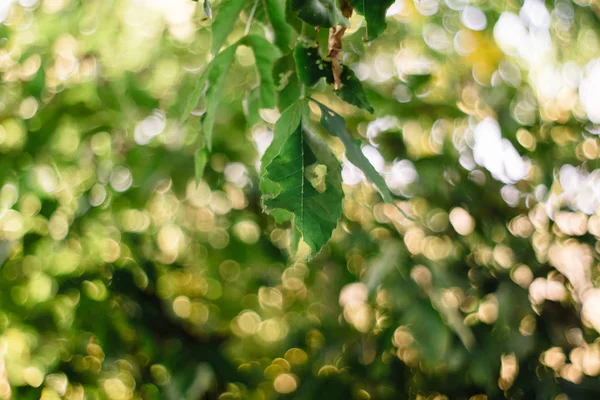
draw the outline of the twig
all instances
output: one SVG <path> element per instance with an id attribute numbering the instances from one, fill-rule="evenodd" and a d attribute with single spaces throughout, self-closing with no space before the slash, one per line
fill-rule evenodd
<path id="1" fill-rule="evenodd" d="M 256 10 L 259 2 L 259 0 L 255 0 L 255 2 L 248 18 L 244 34 L 244 36 L 247 36 L 249 33 L 254 16 Z"/>

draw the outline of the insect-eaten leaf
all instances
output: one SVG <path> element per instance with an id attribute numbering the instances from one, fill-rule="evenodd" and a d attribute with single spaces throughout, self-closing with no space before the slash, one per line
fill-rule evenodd
<path id="1" fill-rule="evenodd" d="M 300 100 L 285 111 L 275 126 L 274 140 L 262 159 L 261 187 L 263 204 L 267 213 L 271 214 L 281 209 L 292 214 L 294 225 L 302 235 L 303 240 L 310 247 L 312 255 L 317 253 L 329 240 L 342 213 L 342 202 L 343 194 L 341 182 L 341 167 L 326 144 L 321 141 L 308 130 L 308 106 L 305 100 Z"/>
<path id="2" fill-rule="evenodd" d="M 364 15 L 367 26 L 365 39 L 369 41 L 373 40 L 380 36 L 385 30 L 387 26 L 386 21 L 385 23 L 387 9 L 394 3 L 394 0 L 372 0 L 368 1 L 360 0 L 348 0 L 351 6 L 360 14 Z"/>
<path id="3" fill-rule="evenodd" d="M 316 190 L 320 193 L 322 193 L 326 190 L 326 186 L 327 166 L 323 164 L 316 163 L 309 166 L 305 169 L 305 177 L 310 183 L 313 187 Z"/>
<path id="4" fill-rule="evenodd" d="M 204 171 L 208 162 L 209 157 L 209 153 L 206 147 L 201 147 L 195 152 L 194 157 L 194 165 L 196 185 L 198 185 L 202 180 L 204 175 Z"/>
<path id="5" fill-rule="evenodd" d="M 316 46 L 306 46 L 300 43 L 294 48 L 294 56 L 296 63 L 296 67 L 300 81 L 307 86 L 313 87 L 318 83 L 321 78 L 325 78 L 329 82 L 333 82 L 333 77 L 331 65 L 331 62 L 322 59 L 319 53 L 319 48 Z"/>
<path id="6" fill-rule="evenodd" d="M 294 56 L 300 82 L 310 87 L 315 86 L 321 78 L 324 78 L 328 84 L 334 84 L 334 78 L 332 70 L 332 62 L 323 59 L 320 55 L 318 47 L 308 46 L 299 43 L 294 50 Z M 361 83 L 353 72 L 348 66 L 341 65 L 341 88 L 333 92 L 344 101 L 359 108 L 366 110 L 372 114 L 374 111 L 365 93 Z"/>
<path id="7" fill-rule="evenodd" d="M 346 122 L 342 117 L 326 106 L 319 102 L 312 100 L 317 104 L 321 111 L 321 116 L 320 123 L 330 134 L 339 138 L 345 146 L 347 159 L 358 168 L 362 170 L 365 175 L 377 188 L 385 201 L 395 205 L 392 194 L 384 180 L 371 164 L 362 152 L 359 145 L 346 129 Z"/>
<path id="8" fill-rule="evenodd" d="M 297 12 L 300 19 L 316 27 L 349 26 L 349 22 L 343 15 L 338 3 L 338 0 L 289 0 L 291 10 Z"/>
<path id="9" fill-rule="evenodd" d="M 374 110 L 368 99 L 360 81 L 349 67 L 345 66 L 342 66 L 341 75 L 341 89 L 333 91 L 337 96 L 344 101 L 357 107 L 366 110 L 372 114 Z"/>

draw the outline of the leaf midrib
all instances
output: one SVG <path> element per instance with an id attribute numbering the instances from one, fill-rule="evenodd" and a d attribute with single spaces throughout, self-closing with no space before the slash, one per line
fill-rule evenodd
<path id="1" fill-rule="evenodd" d="M 304 146 L 304 128 L 302 119 L 301 118 L 300 129 L 300 137 L 301 159 L 301 215 L 301 221 L 302 231 L 304 228 L 304 220 L 305 216 L 304 205 L 304 195 L 305 175 L 304 177 L 305 171 Z"/>

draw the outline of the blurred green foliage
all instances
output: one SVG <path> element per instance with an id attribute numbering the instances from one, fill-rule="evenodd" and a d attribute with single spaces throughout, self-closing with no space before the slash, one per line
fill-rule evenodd
<path id="1" fill-rule="evenodd" d="M 29 399 L 480 399 L 590 399 L 600 395 L 600 293 L 598 289 L 600 245 L 600 140 L 599 4 L 594 1 L 397 0 L 388 10 L 387 29 L 378 39 L 381 11 L 350 18 L 341 56 L 349 80 L 363 88 L 354 104 L 373 107 L 374 115 L 341 101 L 348 99 L 321 80 L 311 89 L 314 98 L 346 119 L 344 143 L 319 127 L 320 107 L 313 102 L 306 126 L 329 145 L 342 164 L 343 214 L 328 244 L 314 258 L 285 216 L 264 213 L 259 187 L 260 159 L 271 140 L 278 116 L 302 95 L 291 52 L 302 29 L 292 11 L 306 2 L 318 10 L 319 1 L 292 1 L 283 24 L 284 2 L 128 0 L 3 0 L 0 9 L 0 398 Z M 356 141 L 395 197 L 395 205 L 383 202 L 379 193 L 346 158 L 344 144 Z M 237 8 L 237 18 L 220 27 L 216 47 L 212 25 L 224 7 Z M 303 31 L 326 55 L 327 29 Z M 314 169 L 315 192 L 329 171 Z M 345 22 L 336 11 L 316 17 Z M 274 62 L 274 77 L 265 73 Z"/>

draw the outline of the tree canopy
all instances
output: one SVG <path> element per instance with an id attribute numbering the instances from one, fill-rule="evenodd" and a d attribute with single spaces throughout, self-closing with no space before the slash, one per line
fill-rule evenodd
<path id="1" fill-rule="evenodd" d="M 3 0 L 0 13 L 0 399 L 420 399 L 588 399 L 600 395 L 600 263 L 600 6 L 592 0 L 498 0 Z"/>

